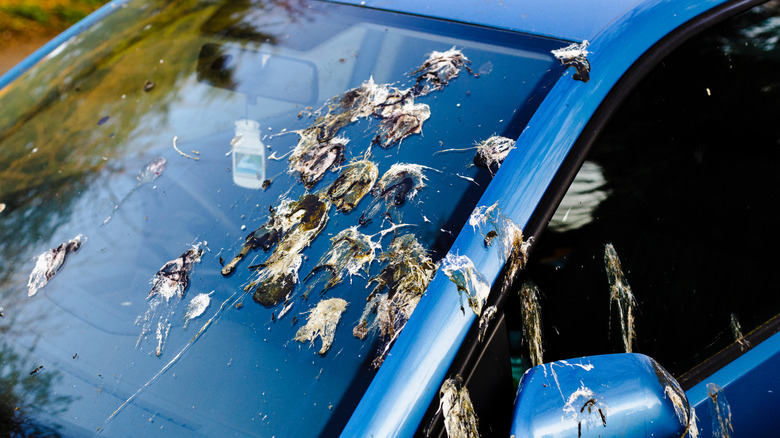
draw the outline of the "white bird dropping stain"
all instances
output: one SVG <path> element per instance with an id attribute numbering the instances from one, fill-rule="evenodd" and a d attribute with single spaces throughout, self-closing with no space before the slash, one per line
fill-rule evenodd
<path id="1" fill-rule="evenodd" d="M 444 423 L 448 438 L 464 438 L 479 437 L 478 426 L 478 419 L 475 413 L 468 391 L 464 386 L 460 376 L 445 380 L 440 389 L 440 399 L 439 408 L 444 417 Z"/>
<path id="2" fill-rule="evenodd" d="M 542 333 L 541 314 L 541 308 L 539 302 L 539 292 L 537 287 L 533 282 L 527 281 L 523 283 L 519 292 L 521 305 L 522 319 L 522 328 L 523 340 L 528 346 L 530 358 L 533 366 L 539 365 L 543 363 Z"/>
<path id="3" fill-rule="evenodd" d="M 712 420 L 712 428 L 713 438 L 731 438 L 733 432 L 732 417 L 730 406 L 725 396 L 723 389 L 718 385 L 714 383 L 707 383 L 707 387 L 709 399 L 710 412 Z"/>
<path id="4" fill-rule="evenodd" d="M 459 293 L 461 297 L 461 308 L 463 311 L 463 298 L 465 294 L 469 306 L 477 316 L 481 315 L 483 307 L 490 291 L 490 287 L 485 278 L 476 268 L 470 258 L 464 255 L 459 256 L 448 253 L 442 263 L 442 269 L 444 273 L 450 280 L 456 284 Z"/>
<path id="5" fill-rule="evenodd" d="M 588 82 L 589 80 L 590 65 L 587 59 L 588 53 L 587 48 L 589 43 L 586 39 L 581 43 L 575 43 L 563 48 L 551 51 L 552 54 L 566 67 L 573 67 L 576 69 L 576 73 L 572 76 L 574 80 L 579 80 L 583 82 Z"/>
<path id="6" fill-rule="evenodd" d="M 186 310 L 184 318 L 185 320 L 184 324 L 184 328 L 186 328 L 190 320 L 198 317 L 204 313 L 210 304 L 213 291 L 210 293 L 201 293 L 194 297 L 190 302 Z"/>
<path id="7" fill-rule="evenodd" d="M 302 343 L 308 341 L 313 345 L 316 338 L 320 337 L 322 341 L 322 345 L 318 353 L 323 356 L 330 347 L 335 337 L 335 331 L 343 313 L 349 304 L 341 298 L 331 298 L 331 299 L 320 301 L 315 308 L 310 311 L 307 324 L 299 329 L 294 339 Z"/>
<path id="8" fill-rule="evenodd" d="M 34 296 L 41 288 L 45 286 L 52 277 L 60 270 L 69 254 L 77 251 L 86 239 L 81 233 L 68 242 L 60 244 L 58 247 L 51 249 L 39 255 L 34 268 L 28 280 L 28 297 Z"/>
<path id="9" fill-rule="evenodd" d="M 632 352 L 632 346 L 635 338 L 634 315 L 637 305 L 636 300 L 621 267 L 620 260 L 613 245 L 611 244 L 606 244 L 604 258 L 608 280 L 610 287 L 610 306 L 616 306 L 619 314 L 621 326 L 623 343 L 626 353 Z"/>

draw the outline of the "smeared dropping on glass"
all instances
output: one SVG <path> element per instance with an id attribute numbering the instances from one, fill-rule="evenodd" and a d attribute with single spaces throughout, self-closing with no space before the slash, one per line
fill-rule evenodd
<path id="1" fill-rule="evenodd" d="M 735 313 L 730 313 L 730 322 L 731 330 L 735 340 L 740 346 L 743 351 L 751 346 L 745 338 L 742 332 L 741 326 Z"/>
<path id="2" fill-rule="evenodd" d="M 232 273 L 237 265 L 247 254 L 251 250 L 260 248 L 267 251 L 277 244 L 282 237 L 301 222 L 309 223 L 320 214 L 316 208 L 320 205 L 318 195 L 308 194 L 303 196 L 297 201 L 282 199 L 276 207 L 269 207 L 270 215 L 266 223 L 250 233 L 245 239 L 245 243 L 239 252 L 221 271 L 224 276 Z"/>
<path id="3" fill-rule="evenodd" d="M 444 381 L 440 389 L 440 396 L 439 409 L 442 413 L 444 417 L 444 423 L 448 438 L 466 438 L 479 437 L 478 426 L 478 420 L 472 403 L 468 391 L 465 387 L 460 376 L 455 376 Z"/>
<path id="4" fill-rule="evenodd" d="M 469 306 L 477 316 L 481 315 L 483 307 L 490 291 L 490 286 L 483 274 L 477 270 L 470 258 L 464 255 L 455 255 L 448 253 L 442 263 L 442 269 L 445 275 L 455 284 L 460 295 L 461 309 L 466 313 L 463 305 L 464 293 Z"/>
<path id="5" fill-rule="evenodd" d="M 328 220 L 329 201 L 314 194 L 304 194 L 297 202 L 284 201 L 269 221 L 272 229 L 277 229 L 280 236 L 276 247 L 270 257 L 260 265 L 255 278 L 245 289 L 256 288 L 252 298 L 257 302 L 265 306 L 274 306 L 287 297 L 293 290 L 298 280 L 298 272 L 303 260 L 301 253 L 324 228 Z"/>
<path id="6" fill-rule="evenodd" d="M 184 328 L 186 328 L 189 322 L 189 321 L 202 315 L 210 304 L 211 298 L 213 291 L 210 293 L 201 293 L 195 296 L 189 303 L 185 313 L 184 320 Z"/>
<path id="7" fill-rule="evenodd" d="M 484 342 L 484 337 L 491 321 L 494 319 L 497 312 L 497 306 L 490 306 L 485 308 L 480 317 L 479 324 L 479 334 L 478 338 L 480 342 Z"/>
<path id="8" fill-rule="evenodd" d="M 302 181 L 307 188 L 313 187 L 332 166 L 340 164 L 344 159 L 344 152 L 348 139 L 336 136 L 341 129 L 358 120 L 372 116 L 382 118 L 384 112 L 390 113 L 397 105 L 388 101 L 400 102 L 404 99 L 403 92 L 384 84 L 376 85 L 370 78 L 359 87 L 349 90 L 342 95 L 330 99 L 327 114 L 318 118 L 311 126 L 296 132 L 299 136 L 299 140 L 289 159 L 291 164 L 290 173 L 298 172 Z"/>
<path id="9" fill-rule="evenodd" d="M 613 245 L 611 244 L 606 244 L 604 258 L 606 269 L 607 277 L 610 287 L 610 306 L 616 306 L 618 310 L 621 325 L 622 337 L 625 350 L 628 353 L 632 352 L 632 346 L 635 338 L 634 315 L 637 305 L 636 300 L 622 270 L 620 260 Z M 611 311 L 610 313 L 610 325 L 611 323 Z"/>
<path id="10" fill-rule="evenodd" d="M 137 178 L 139 184 L 146 184 L 151 182 L 155 180 L 163 173 L 166 168 L 167 164 L 167 160 L 163 157 L 159 156 L 161 157 L 157 157 L 148 163 L 144 168 L 139 171 Z"/>
<path id="11" fill-rule="evenodd" d="M 288 212 L 289 208 L 290 200 L 282 200 L 279 206 L 275 209 L 271 208 L 271 215 L 266 223 L 250 233 L 245 239 L 245 242 L 238 254 L 226 265 L 222 268 L 221 273 L 226 276 L 232 273 L 235 269 L 237 265 L 246 255 L 251 250 L 261 248 L 266 251 L 273 247 L 287 230 L 285 226 L 294 226 L 288 218 L 276 215 L 279 210 L 284 214 Z"/>
<path id="12" fill-rule="evenodd" d="M 106 225 L 112 218 L 114 214 L 127 199 L 137 190 L 142 186 L 155 180 L 165 171 L 167 164 L 167 160 L 163 157 L 160 156 L 155 158 L 147 164 L 144 168 L 140 170 L 136 178 L 138 182 L 114 207 L 111 213 L 104 221 L 101 226 Z"/>
<path id="13" fill-rule="evenodd" d="M 522 320 L 522 335 L 523 342 L 527 344 L 529 351 L 529 355 L 532 366 L 543 364 L 542 332 L 541 309 L 539 302 L 539 291 L 537 286 L 531 281 L 525 281 L 519 291 Z"/>
<path id="14" fill-rule="evenodd" d="M 550 51 L 561 63 L 563 65 L 567 67 L 574 67 L 576 71 L 572 78 L 584 82 L 588 82 L 589 80 L 590 65 L 587 59 L 588 53 L 587 48 L 589 43 L 586 39 L 581 43 L 575 43 L 560 49 Z"/>
<path id="15" fill-rule="evenodd" d="M 357 225 L 343 230 L 331 239 L 331 244 L 327 252 L 323 255 L 307 277 L 307 279 L 321 270 L 325 270 L 328 280 L 322 292 L 337 285 L 347 276 L 359 275 L 361 270 L 367 270 L 367 266 L 374 260 L 376 251 L 382 248 L 378 242 L 373 242 L 370 236 L 357 231 Z"/>
<path id="16" fill-rule="evenodd" d="M 494 135 L 485 140 L 477 143 L 477 152 L 473 160 L 475 165 L 486 168 L 492 173 L 498 169 L 510 151 L 515 148 L 515 141 L 505 137 Z"/>
<path id="17" fill-rule="evenodd" d="M 388 205 L 401 205 L 408 199 L 413 199 L 419 190 L 426 186 L 424 182 L 427 178 L 421 172 L 428 167 L 420 165 L 412 164 L 396 163 L 384 174 L 372 192 L 374 196 L 383 198 Z"/>
<path id="18" fill-rule="evenodd" d="M 371 77 L 359 87 L 350 90 L 343 94 L 340 101 L 340 109 L 343 113 L 349 115 L 349 123 L 371 116 L 381 118 L 392 112 L 396 106 L 408 101 L 408 91 L 398 89 L 387 84 L 376 84 Z"/>
<path id="19" fill-rule="evenodd" d="M 335 331 L 343 313 L 346 309 L 348 305 L 346 301 L 340 298 L 333 298 L 320 301 L 314 309 L 310 310 L 306 325 L 302 327 L 298 330 L 294 339 L 302 343 L 308 341 L 313 345 L 316 338 L 319 337 L 322 341 L 322 345 L 318 353 L 323 356 L 331 346 L 335 336 Z"/>
<path id="20" fill-rule="evenodd" d="M 200 262 L 203 251 L 200 247 L 206 243 L 200 242 L 190 248 L 179 257 L 168 262 L 156 273 L 152 280 L 152 288 L 147 297 L 149 308 L 144 315 L 138 317 L 135 323 L 141 326 L 141 331 L 136 343 L 136 349 L 151 330 L 156 321 L 155 333 L 156 345 L 155 353 L 157 357 L 161 356 L 171 327 L 171 319 L 175 313 L 177 305 L 182 298 L 189 285 L 190 274 L 195 264 Z"/>
<path id="21" fill-rule="evenodd" d="M 383 175 L 371 191 L 372 194 L 375 198 L 359 219 L 359 223 L 363 225 L 367 223 L 378 214 L 383 203 L 387 213 L 396 207 L 404 204 L 406 200 L 414 198 L 419 190 L 425 187 L 425 181 L 427 178 L 422 173 L 424 169 L 431 169 L 427 167 L 417 164 L 397 163 L 392 165 L 388 171 Z"/>
<path id="22" fill-rule="evenodd" d="M 373 142 L 385 149 L 399 143 L 405 138 L 410 135 L 422 132 L 422 125 L 430 116 L 430 107 L 425 104 L 419 104 L 407 103 L 386 114 L 380 123 L 378 133 Z"/>
<path id="23" fill-rule="evenodd" d="M 155 352 L 157 357 L 161 356 L 165 342 L 166 341 L 171 328 L 171 324 L 167 321 L 159 320 L 157 326 L 156 334 L 157 346 Z"/>
<path id="24" fill-rule="evenodd" d="M 60 270 L 69 254 L 77 251 L 85 240 L 86 242 L 86 237 L 80 234 L 68 242 L 61 244 L 57 247 L 44 252 L 37 257 L 36 263 L 32 271 L 28 280 L 28 297 L 34 296 L 41 288 L 45 286 L 52 277 Z"/>
<path id="25" fill-rule="evenodd" d="M 185 292 L 189 285 L 190 273 L 193 268 L 194 264 L 200 262 L 203 249 L 199 247 L 204 243 L 199 242 L 180 256 L 168 262 L 157 272 L 152 280 L 152 287 L 148 295 L 147 299 L 151 298 L 156 295 L 159 295 L 167 301 L 175 295 L 179 298 L 183 298 Z"/>
<path id="26" fill-rule="evenodd" d="M 411 74 L 417 75 L 416 84 L 412 92 L 416 96 L 425 95 L 433 91 L 440 90 L 452 80 L 458 76 L 461 68 L 465 68 L 472 75 L 472 70 L 466 65 L 470 63 L 468 58 L 463 55 L 462 51 L 458 50 L 453 46 L 451 49 L 444 52 L 432 51 L 427 60 L 423 63 L 421 67 Z"/>
<path id="27" fill-rule="evenodd" d="M 217 321 L 224 309 L 229 306 L 228 302 L 232 302 L 234 305 L 240 301 L 234 299 L 238 292 L 234 292 L 231 296 L 224 301 L 216 311 L 214 315 L 206 322 L 190 340 L 187 344 L 185 344 L 173 358 L 133 394 L 129 397 L 107 417 L 102 426 L 97 431 L 101 430 L 140 394 L 176 363 L 184 354 L 201 336 L 213 322 Z M 243 298 L 241 296 L 239 300 Z"/>
<path id="28" fill-rule="evenodd" d="M 378 258 L 384 265 L 379 275 L 369 279 L 369 284 L 376 283 L 357 326 L 353 330 L 353 336 L 364 340 L 370 332 L 379 331 L 379 345 L 372 364 L 373 368 L 380 368 L 390 348 L 404 327 L 438 268 L 426 251 L 413 234 L 405 234 L 394 237 L 386 252 Z"/>
<path id="29" fill-rule="evenodd" d="M 489 59 L 488 61 L 481 65 L 477 72 L 477 76 L 482 76 L 490 74 L 493 70 L 494 66 L 492 62 Z"/>
<path id="30" fill-rule="evenodd" d="M 307 131 L 301 132 L 301 140 L 290 158 L 291 166 L 291 172 L 298 172 L 301 181 L 307 189 L 312 188 L 324 175 L 329 169 L 342 163 L 345 159 L 344 155 L 346 146 L 349 140 L 343 137 L 326 138 L 321 140 L 314 138 L 308 138 L 305 136 L 312 136 L 316 133 Z"/>
<path id="31" fill-rule="evenodd" d="M 361 119 L 372 117 L 380 119 L 379 129 L 373 143 L 388 148 L 402 141 L 407 136 L 421 132 L 423 123 L 430 117 L 430 109 L 428 105 L 415 103 L 414 98 L 441 89 L 457 76 L 461 68 L 466 68 L 470 74 L 472 70 L 465 65 L 470 62 L 461 52 L 453 48 L 445 52 L 432 52 L 424 63 L 412 74 L 417 75 L 415 86 L 410 89 L 402 90 L 387 84 L 376 84 L 371 77 L 359 86 L 329 100 L 326 114 L 317 118 L 313 124 L 306 128 L 295 132 L 299 135 L 299 140 L 290 157 L 290 172 L 299 173 L 301 180 L 307 188 L 312 188 L 322 177 L 328 169 L 341 163 L 344 159 L 344 152 L 348 139 L 337 136 L 341 129 Z"/>
<path id="32" fill-rule="evenodd" d="M 713 438 L 730 438 L 733 432 L 732 417 L 730 406 L 721 387 L 713 382 L 706 385 L 708 392 L 710 413 L 712 420 L 712 428 Z"/>
<path id="33" fill-rule="evenodd" d="M 351 163 L 345 168 L 336 180 L 329 188 L 327 192 L 327 197 L 336 207 L 340 211 L 347 213 L 353 210 L 364 196 L 371 190 L 378 178 L 378 169 L 375 163 L 368 160 L 359 160 Z"/>

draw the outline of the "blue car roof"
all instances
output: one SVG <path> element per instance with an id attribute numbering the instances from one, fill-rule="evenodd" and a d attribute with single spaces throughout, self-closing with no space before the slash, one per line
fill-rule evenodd
<path id="1" fill-rule="evenodd" d="M 635 9 L 644 2 L 635 0 L 607 0 L 596 3 L 569 0 L 557 1 L 517 1 L 477 2 L 466 0 L 455 0 L 447 2 L 423 2 L 415 0 L 345 0 L 341 3 L 360 5 L 478 25 L 575 41 L 589 40 L 593 38 L 628 11 Z"/>

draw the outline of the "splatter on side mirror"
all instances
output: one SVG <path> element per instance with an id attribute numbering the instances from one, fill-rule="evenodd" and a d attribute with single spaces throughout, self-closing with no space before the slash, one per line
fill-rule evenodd
<path id="1" fill-rule="evenodd" d="M 632 353 L 624 353 L 563 360 L 536 366 L 527 370 L 520 383 L 516 399 L 512 429 L 512 437 L 627 437 L 698 437 L 695 416 L 679 383 L 653 359 L 644 355 Z"/>

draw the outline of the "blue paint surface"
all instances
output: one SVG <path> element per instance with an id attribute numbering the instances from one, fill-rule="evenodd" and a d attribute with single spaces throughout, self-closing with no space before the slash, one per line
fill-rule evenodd
<path id="1" fill-rule="evenodd" d="M 521 380 L 517 396 L 511 433 L 518 437 L 538 437 L 561 438 L 577 436 L 586 437 L 680 437 L 687 427 L 682 423 L 667 391 L 682 397 L 682 389 L 667 380 L 672 378 L 654 360 L 642 354 L 622 353 L 578 358 L 535 366 L 527 371 Z"/>
<path id="2" fill-rule="evenodd" d="M 709 384 L 715 384 L 722 388 L 732 414 L 731 422 L 736 436 L 776 436 L 780 426 L 780 418 L 777 414 L 780 401 L 780 334 L 779 332 L 763 342 L 757 345 L 686 392 L 690 404 L 695 407 L 701 437 L 713 436 L 713 422 L 714 418 L 707 386 Z"/>
<path id="3" fill-rule="evenodd" d="M 520 32 L 542 35 L 555 38 L 579 41 L 592 39 L 623 14 L 642 2 L 635 0 L 609 0 L 596 3 L 566 0 L 562 1 L 480 1 L 456 0 L 447 2 L 445 6 L 432 2 L 412 0 L 345 0 L 346 3 L 419 15 Z"/>
<path id="4" fill-rule="evenodd" d="M 498 205 L 504 215 L 521 227 L 525 226 L 569 151 L 590 118 L 619 79 L 642 54 L 664 36 L 689 20 L 724 2 L 720 0 L 693 2 L 655 0 L 644 3 L 612 22 L 591 41 L 589 60 L 592 67 L 590 81 L 586 83 L 571 80 L 573 69 L 569 69 L 553 88 L 517 141 L 517 149 L 511 152 L 478 203 L 482 206 Z M 437 392 L 469 328 L 476 318 L 473 314 L 461 315 L 456 288 L 442 273 L 438 273 L 384 364 L 377 374 L 344 432 L 343 436 L 412 436 Z M 504 263 L 495 252 L 486 253 L 482 243 L 483 237 L 467 225 L 459 233 L 451 252 L 470 255 L 477 269 L 494 284 Z"/>

